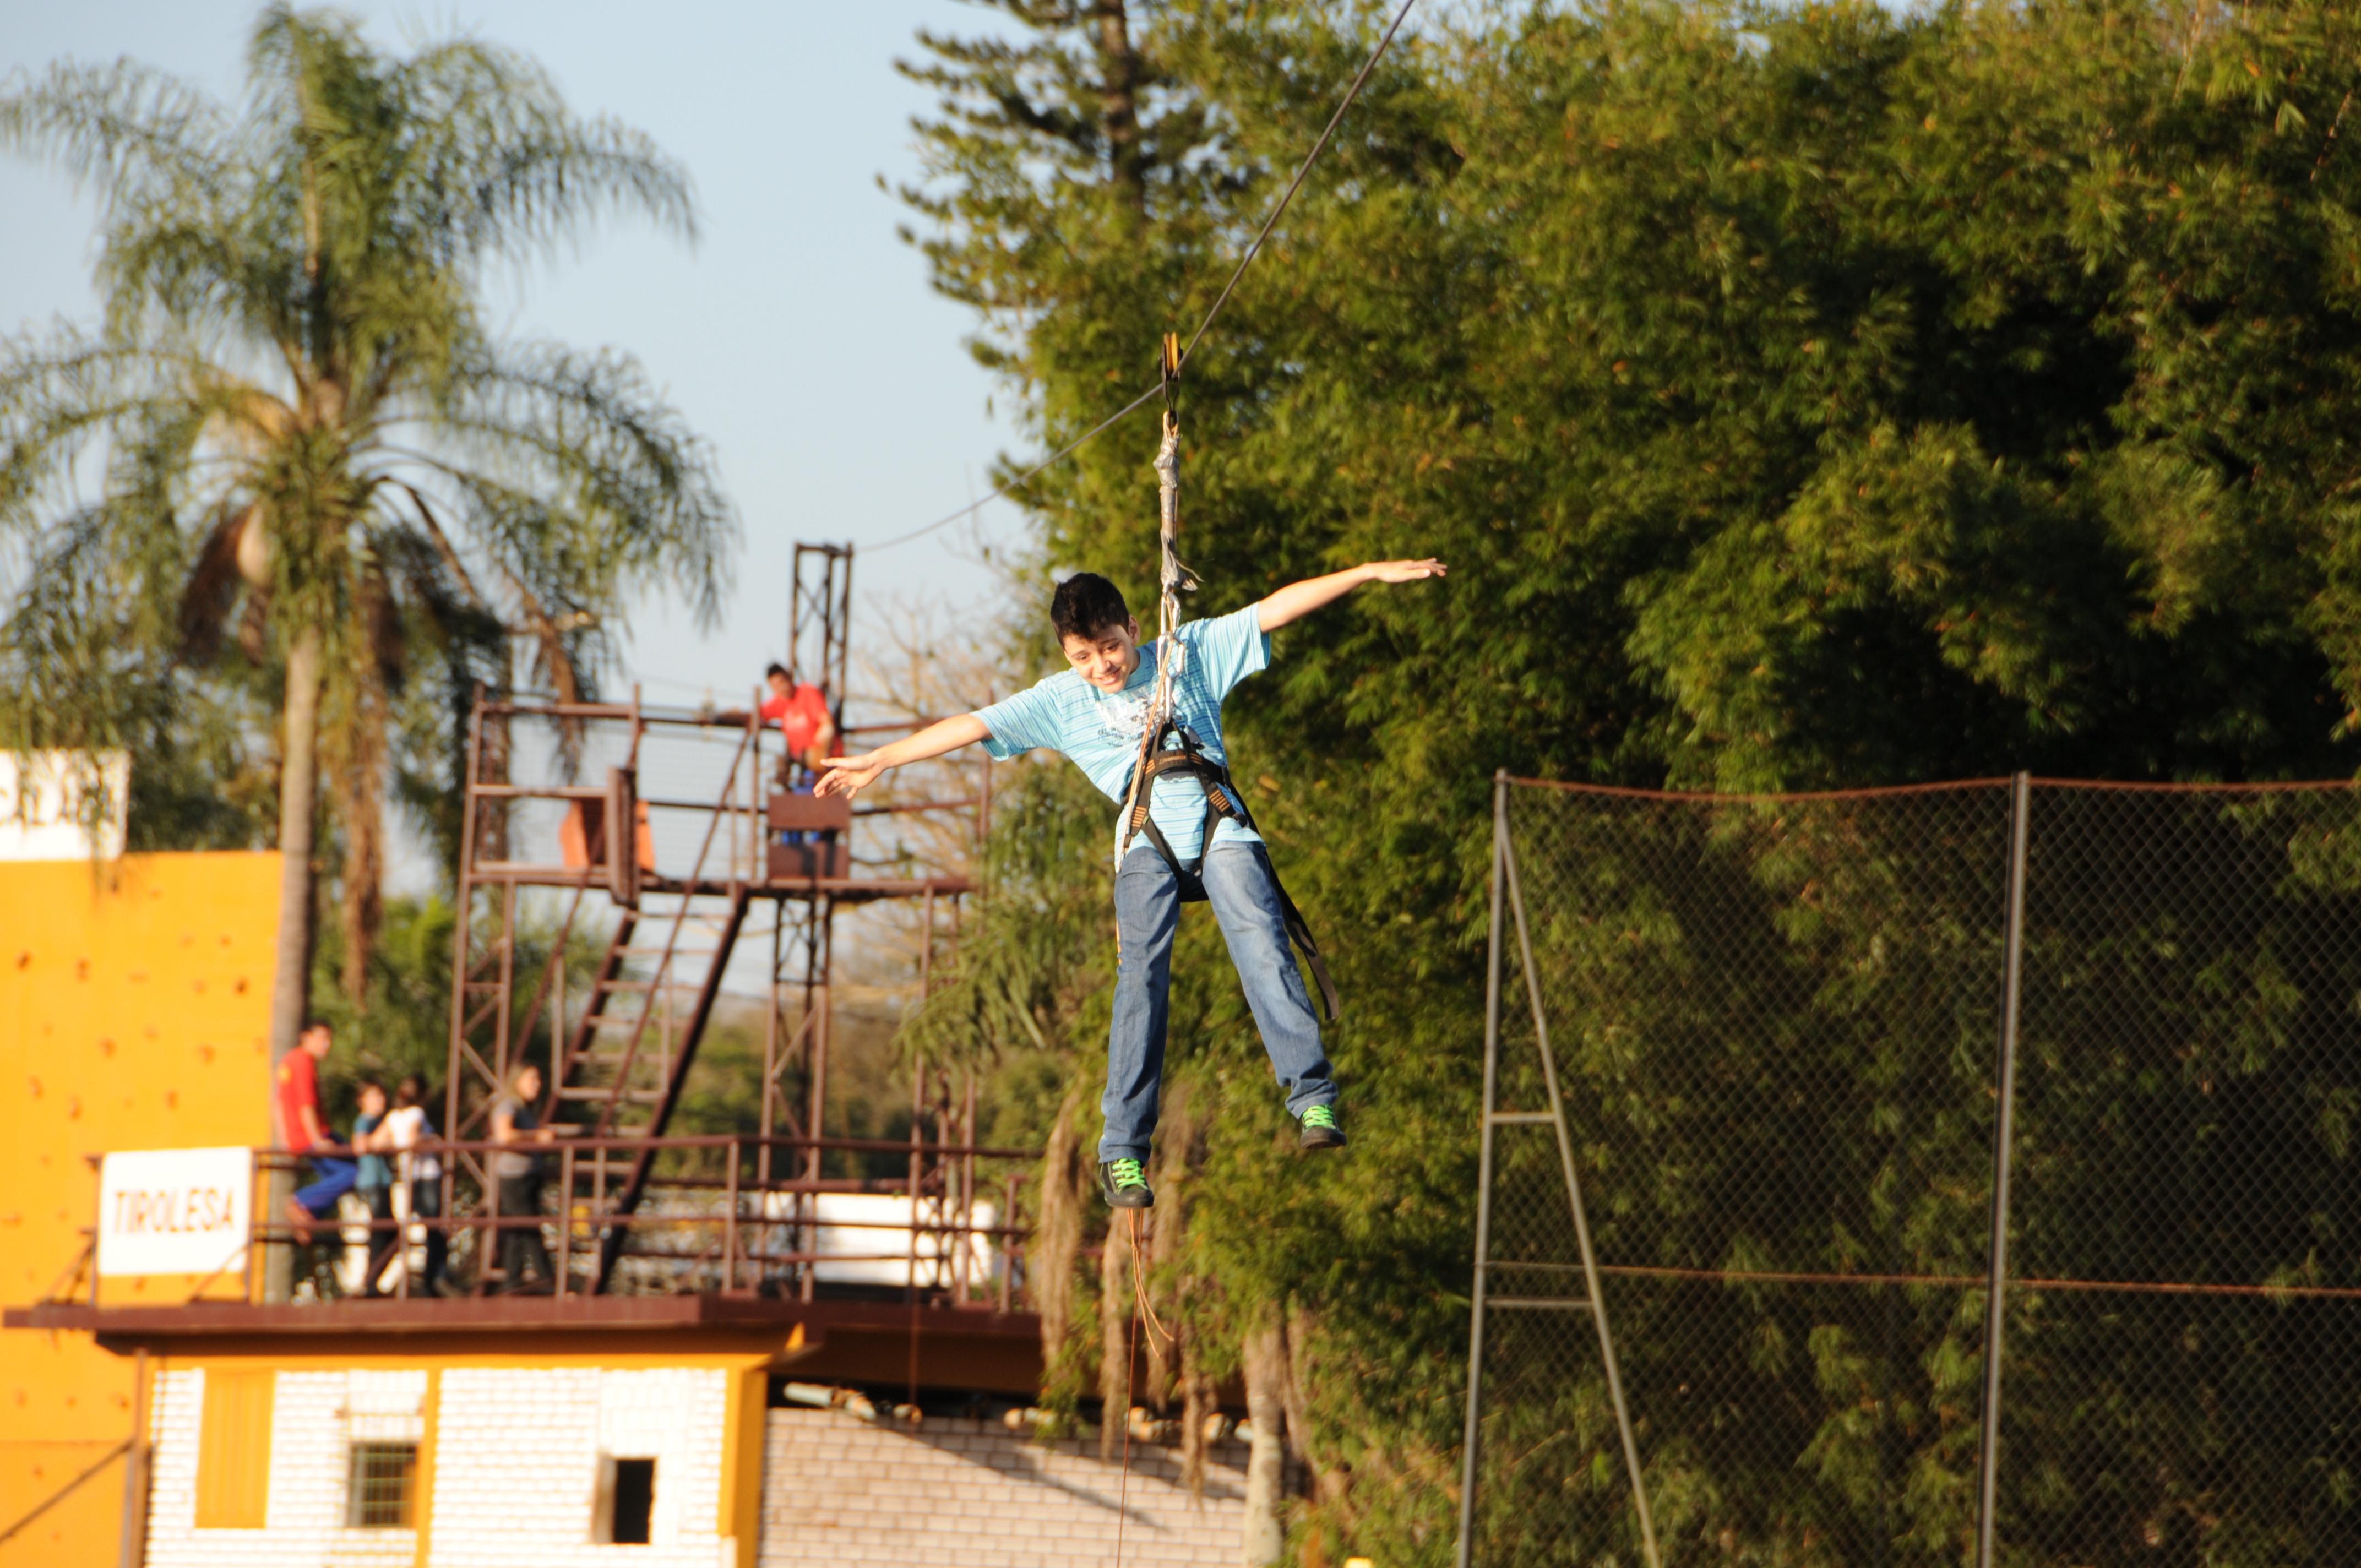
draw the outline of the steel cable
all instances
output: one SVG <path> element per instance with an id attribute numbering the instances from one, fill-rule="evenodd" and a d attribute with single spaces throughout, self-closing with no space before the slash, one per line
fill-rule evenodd
<path id="1" fill-rule="evenodd" d="M 1183 366 L 1213 323 L 1257 258 L 1385 53 L 1417 0 L 1404 0 L 1374 50 L 1365 61 L 1353 82 L 1208 311 L 1189 338 L 1179 357 Z M 1094 426 L 1029 469 L 981 498 L 926 525 L 864 549 L 873 552 L 893 549 L 929 534 L 978 512 L 982 508 L 1014 492 L 1155 399 L 1163 390 L 1160 379 Z"/>

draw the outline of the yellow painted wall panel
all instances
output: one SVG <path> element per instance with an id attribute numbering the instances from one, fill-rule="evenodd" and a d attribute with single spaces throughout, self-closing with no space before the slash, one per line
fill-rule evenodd
<path id="1" fill-rule="evenodd" d="M 260 1529 L 266 1527 L 277 1373 L 273 1369 L 211 1369 L 204 1373 L 193 1521 L 197 1529 Z"/>
<path id="2" fill-rule="evenodd" d="M 271 852 L 131 855 L 95 872 L 88 861 L 0 861 L 0 1307 L 38 1300 L 76 1257 L 92 1218 L 96 1179 L 84 1157 L 110 1150 L 269 1143 L 267 1029 L 280 861 Z M 0 1332 L 0 1530 L 126 1436 L 132 1420 L 131 1364 L 98 1349 L 86 1335 Z M 0 1549 L 0 1568 L 113 1560 L 122 1497 L 119 1464 Z M 102 1300 L 123 1303 L 184 1299 L 194 1280 L 158 1277 L 108 1280 Z"/>

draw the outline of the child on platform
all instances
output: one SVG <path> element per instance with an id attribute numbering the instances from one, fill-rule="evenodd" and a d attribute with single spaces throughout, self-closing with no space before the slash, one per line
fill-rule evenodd
<path id="1" fill-rule="evenodd" d="M 1304 1149 L 1341 1148 L 1346 1141 L 1334 1113 L 1337 1094 L 1309 994 L 1290 948 L 1285 903 L 1261 839 L 1233 814 L 1223 814 L 1206 843 L 1207 788 L 1185 773 L 1155 779 L 1147 818 L 1157 829 L 1128 843 L 1119 821 L 1115 896 L 1120 945 L 1098 1166 L 1103 1196 L 1116 1208 L 1149 1208 L 1154 1202 L 1143 1168 L 1156 1125 L 1166 1036 L 1170 952 L 1188 871 L 1211 902 Z M 948 719 L 866 754 L 829 759 L 818 794 L 854 794 L 888 770 L 980 741 L 999 760 L 1038 748 L 1063 752 L 1110 798 L 1126 802 L 1149 717 L 1163 643 L 1140 644 L 1140 630 L 1119 590 L 1105 578 L 1083 572 L 1056 587 L 1051 621 L 1071 667 L 1000 703 Z M 1443 564 L 1433 560 L 1378 562 L 1290 585 L 1231 615 L 1182 624 L 1174 634 L 1184 652 L 1170 695 L 1170 716 L 1206 758 L 1226 766 L 1220 712 L 1228 691 L 1268 663 L 1271 633 L 1367 583 L 1403 583 L 1444 576 Z"/>

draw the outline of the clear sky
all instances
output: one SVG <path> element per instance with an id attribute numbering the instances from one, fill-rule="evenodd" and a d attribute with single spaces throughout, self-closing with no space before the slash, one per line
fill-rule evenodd
<path id="1" fill-rule="evenodd" d="M 693 173 L 703 209 L 703 240 L 694 250 L 635 226 L 605 229 L 579 258 L 535 270 L 495 300 L 506 330 L 632 352 L 718 453 L 746 536 L 719 628 L 704 633 L 681 610 L 650 603 L 634 617 L 627 676 L 647 680 L 650 700 L 693 701 L 708 685 L 725 701 L 747 690 L 784 641 L 786 577 L 796 539 L 877 542 L 918 527 L 984 492 L 987 465 L 1016 438 L 989 410 L 994 387 L 961 345 L 973 317 L 928 291 L 922 259 L 895 235 L 906 209 L 879 187 L 917 174 L 912 118 L 929 100 L 892 68 L 895 57 L 914 55 L 917 28 L 985 31 L 992 15 L 946 0 L 444 0 L 433 5 L 351 0 L 342 5 L 387 47 L 461 30 L 531 53 L 551 72 L 577 112 L 609 112 L 650 134 Z M 106 60 L 126 54 L 231 99 L 239 93 L 254 0 L 0 0 L 0 77 L 66 56 Z M 0 330 L 93 309 L 88 279 L 94 208 L 59 175 L 18 157 L 0 158 Z M 983 590 L 975 543 L 1021 535 L 1016 510 L 995 503 L 981 521 L 856 564 L 855 593 L 872 611 L 885 598 L 971 602 Z"/>

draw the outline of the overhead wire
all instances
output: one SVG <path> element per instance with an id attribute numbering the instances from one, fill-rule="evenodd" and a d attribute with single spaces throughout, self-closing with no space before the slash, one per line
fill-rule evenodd
<path id="1" fill-rule="evenodd" d="M 1393 40 L 1417 0 L 1404 0 L 1377 44 L 1231 275 L 1180 352 L 1180 364 L 1184 366 L 1257 258 Z M 994 500 L 1003 499 L 1163 393 L 1161 378 L 1117 411 L 1029 469 L 979 499 L 922 527 L 866 548 L 871 553 L 895 548 L 936 532 L 977 512 Z"/>
<path id="2" fill-rule="evenodd" d="M 1136 399 L 1025 473 L 1001 485 L 987 495 L 927 525 L 884 542 L 863 547 L 871 553 L 891 549 L 935 532 L 976 512 L 984 506 L 1017 489 L 1160 394 L 1160 384 L 1149 387 Z"/>

